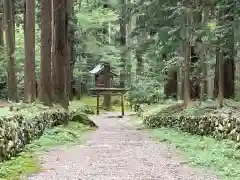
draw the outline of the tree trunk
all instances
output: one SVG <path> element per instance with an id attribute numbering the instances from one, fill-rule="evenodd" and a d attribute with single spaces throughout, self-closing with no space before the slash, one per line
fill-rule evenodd
<path id="1" fill-rule="evenodd" d="M 184 40 L 183 49 L 184 47 L 184 92 L 183 96 L 184 102 L 185 107 L 188 107 L 190 104 L 191 99 L 190 96 L 190 73 L 191 55 L 191 50 L 190 37 L 190 33 L 189 29 L 191 24 L 191 15 L 189 11 L 190 11 L 191 5 L 188 0 L 185 0 L 185 5 L 187 8 L 186 12 L 185 13 L 186 34 L 186 40 Z"/>
<path id="2" fill-rule="evenodd" d="M 203 99 L 207 92 L 207 69 L 206 52 L 206 46 L 202 40 L 200 38 L 199 40 L 200 46 L 200 50 L 199 54 L 200 60 L 201 78 L 200 87 L 200 104 L 203 100 Z M 208 18 L 208 11 L 204 10 L 201 14 L 199 14 L 201 17 L 201 24 L 204 25 Z"/>
<path id="3" fill-rule="evenodd" d="M 3 48 L 4 44 L 3 34 L 4 28 L 3 16 L 0 15 L 0 48 Z"/>
<path id="4" fill-rule="evenodd" d="M 67 44 L 67 51 L 68 55 L 67 62 L 67 71 L 66 86 L 66 92 L 65 92 L 67 96 L 67 97 L 70 101 L 72 94 L 71 96 L 72 88 L 72 73 L 71 64 L 73 56 L 73 51 L 72 53 L 73 48 L 73 44 L 71 39 L 68 39 Z"/>
<path id="5" fill-rule="evenodd" d="M 14 38 L 15 34 L 14 29 L 12 7 L 12 0 L 4 0 L 4 18 L 6 30 L 5 29 L 6 39 L 7 53 L 8 71 L 8 96 L 9 100 L 16 101 L 18 101 L 17 88 L 17 82 L 15 64 L 16 58 L 15 53 L 15 49 Z"/>
<path id="6" fill-rule="evenodd" d="M 52 41 L 51 37 L 52 25 L 51 27 L 52 6 L 52 2 L 49 0 L 41 0 L 41 51 L 41 58 L 40 73 L 39 94 L 39 100 L 45 104 L 46 105 L 51 106 L 52 104 L 52 94 L 51 75 L 51 41 Z"/>
<path id="7" fill-rule="evenodd" d="M 4 33 L 4 16 L 2 15 L 4 14 L 0 14 L 0 45 L 1 47 L 0 48 L 3 48 L 4 44 L 3 31 Z M 3 11 L 3 4 L 2 0 L 0 2 L 0 12 L 2 13 Z"/>
<path id="8" fill-rule="evenodd" d="M 66 0 L 67 5 L 65 15 L 66 19 L 65 20 L 66 36 L 67 52 L 66 64 L 65 71 L 66 75 L 65 80 L 65 95 L 69 102 L 71 95 L 71 88 L 72 90 L 71 81 L 72 74 L 71 69 L 71 64 L 73 56 L 72 52 L 73 44 L 72 39 L 73 34 L 69 34 L 68 31 L 68 19 L 72 16 L 73 10 L 73 0 Z"/>
<path id="9" fill-rule="evenodd" d="M 54 0 L 51 0 L 52 6 L 52 35 L 51 33 L 52 37 L 52 46 L 51 50 L 52 52 L 51 56 L 52 62 L 51 76 L 52 88 L 52 99 L 55 103 L 57 100 L 57 98 L 55 92 L 56 87 L 57 89 L 56 80 L 57 75 L 56 72 L 57 72 L 56 69 L 56 60 L 55 56 L 56 52 L 54 51 L 56 51 L 55 44 L 56 40 L 55 39 L 55 24 L 54 11 L 55 13 L 53 5 Z"/>
<path id="10" fill-rule="evenodd" d="M 132 40 L 130 36 L 132 31 L 132 19 L 133 15 L 132 17 L 130 6 L 131 7 L 132 0 L 127 0 L 127 12 L 128 16 L 126 28 L 126 41 L 127 51 L 126 55 L 127 59 L 126 66 L 126 71 L 127 83 L 130 87 L 131 85 L 132 68 L 132 48 L 131 50 L 132 44 Z"/>
<path id="11" fill-rule="evenodd" d="M 218 94 L 217 98 L 218 102 L 218 107 L 221 108 L 223 107 L 224 91 L 224 74 L 224 54 L 223 45 L 220 43 L 224 40 L 218 36 L 218 44 L 216 48 L 216 64 L 218 73 Z M 222 25 L 223 21 L 222 20 L 223 11 L 222 7 L 219 7 L 218 12 L 218 21 L 219 25 Z"/>
<path id="12" fill-rule="evenodd" d="M 236 99 L 238 101 L 240 101 L 240 61 L 236 62 L 235 79 L 235 85 Z"/>
<path id="13" fill-rule="evenodd" d="M 110 75 L 110 64 L 106 62 L 104 65 L 105 66 L 104 71 L 105 76 L 104 79 L 104 87 L 106 88 L 110 88 L 110 80 L 111 82 Z M 107 110 L 110 110 L 112 105 L 111 104 L 111 96 L 109 94 L 105 94 L 104 97 L 103 107 Z M 108 30 L 103 29 L 104 32 L 108 32 L 109 33 L 105 35 L 108 35 L 108 43 L 110 46 L 111 42 L 111 23 L 108 23 Z M 103 8 L 109 8 L 109 5 L 106 3 L 104 3 L 103 6 Z"/>
<path id="14" fill-rule="evenodd" d="M 219 63 L 218 64 L 218 107 L 221 108 L 223 107 L 224 91 L 224 69 L 223 54 L 218 46 L 217 51 L 217 58 Z"/>
<path id="15" fill-rule="evenodd" d="M 110 69 L 110 65 L 109 63 L 105 63 L 104 68 L 105 66 L 104 71 L 104 76 L 105 74 L 104 81 L 104 88 L 110 88 L 110 84 L 111 76 L 110 78 L 111 73 Z M 111 96 L 109 95 L 105 95 L 104 98 L 104 107 L 107 109 L 105 110 L 110 110 L 111 108 Z"/>
<path id="16" fill-rule="evenodd" d="M 137 62 L 136 67 L 136 75 L 143 75 L 144 71 L 144 62 L 141 51 L 140 50 L 136 50 L 136 58 Z"/>
<path id="17" fill-rule="evenodd" d="M 26 50 L 24 66 L 24 98 L 25 102 L 31 102 L 35 101 L 36 97 L 36 84 L 35 65 L 35 9 L 36 3 L 35 5 L 35 0 L 26 0 L 26 16 L 25 41 L 26 39 L 25 46 Z"/>
<path id="18" fill-rule="evenodd" d="M 224 97 L 229 98 L 234 98 L 234 88 L 235 90 L 234 84 L 235 64 L 234 59 L 235 53 L 234 34 L 235 16 L 234 11 L 236 7 L 236 1 L 234 0 L 229 0 L 226 5 L 224 9 L 224 12 L 222 22 L 224 25 L 227 24 L 229 25 L 229 29 L 227 34 L 225 38 L 227 39 L 224 49 L 225 49 L 224 56 Z"/>
<path id="19" fill-rule="evenodd" d="M 142 48 L 143 44 L 147 37 L 147 33 L 145 31 L 145 23 L 143 19 L 142 20 L 142 16 L 140 16 L 136 21 L 136 23 L 139 29 L 140 29 L 139 36 L 138 34 L 137 39 L 138 45 L 140 45 L 136 50 L 136 58 L 137 62 L 136 67 L 136 75 L 143 75 L 144 71 L 144 62 L 143 55 L 142 50 L 143 52 Z"/>
<path id="20" fill-rule="evenodd" d="M 125 87 L 126 73 L 126 42 L 127 42 L 126 39 L 127 32 L 126 25 L 126 0 L 121 0 L 121 5 L 120 22 L 120 42 L 122 50 L 121 55 L 121 62 L 120 79 L 120 87 L 123 88 Z"/>
<path id="21" fill-rule="evenodd" d="M 218 17 L 219 24 L 222 25 L 228 26 L 228 31 L 225 31 L 221 33 L 221 39 L 219 39 L 219 44 L 217 46 L 221 45 L 220 49 L 221 49 L 223 58 L 223 64 L 224 62 L 223 69 L 223 74 L 224 78 L 223 87 L 223 92 L 224 98 L 233 98 L 234 96 L 234 88 L 235 90 L 234 83 L 235 66 L 234 59 L 234 48 L 235 50 L 234 43 L 234 16 L 233 9 L 235 8 L 234 1 L 232 0 L 231 1 L 227 1 L 226 4 L 221 4 Z M 218 76 L 219 78 L 218 71 L 217 69 L 215 72 L 215 95 L 218 94 L 219 89 L 218 88 L 219 82 Z M 219 63 L 218 60 L 217 63 Z"/>
<path id="22" fill-rule="evenodd" d="M 181 64 L 178 68 L 177 73 L 177 100 L 183 100 L 183 77 L 182 79 L 183 75 L 182 67 Z"/>
<path id="23" fill-rule="evenodd" d="M 67 36 L 66 15 L 66 0 L 53 0 L 53 6 L 54 14 L 53 18 L 54 26 L 53 24 L 54 29 L 53 33 L 54 37 L 53 46 L 53 55 L 54 61 L 53 59 L 54 64 L 53 69 L 54 67 L 53 73 L 54 71 L 54 79 L 53 90 L 55 98 L 55 101 L 59 103 L 64 107 L 62 108 L 68 109 L 68 99 L 66 95 L 65 82 L 67 74 L 66 73 L 66 69 L 67 49 Z"/>
<path id="24" fill-rule="evenodd" d="M 184 50 L 185 48 L 184 57 L 184 92 L 183 94 L 184 104 L 187 108 L 189 105 L 191 100 L 190 95 L 190 85 L 189 81 L 190 77 L 190 67 L 191 51 L 190 53 L 191 49 L 190 42 L 186 41 L 184 44 Z"/>
<path id="25" fill-rule="evenodd" d="M 207 78 L 208 76 L 207 81 L 207 90 L 208 98 L 213 99 L 214 97 L 214 73 L 211 71 L 213 71 L 211 65 L 208 65 L 207 68 Z"/>
<path id="26" fill-rule="evenodd" d="M 236 62 L 235 77 L 235 86 L 234 84 L 235 90 L 234 90 L 235 92 L 235 96 L 237 101 L 240 101 L 240 61 L 239 57 L 240 53 L 238 49 L 235 57 L 239 58 L 237 60 L 236 58 L 235 64 Z M 234 31 L 234 40 L 235 38 L 234 44 L 240 43 L 239 42 L 239 38 L 236 38 L 240 36 L 238 35 L 240 31 L 240 25 L 239 20 L 237 24 L 236 22 L 234 27 L 233 25 Z M 235 14 L 237 14 L 237 12 L 239 16 L 239 13 L 239 12 L 237 7 L 235 3 L 237 2 L 235 0 L 233 12 Z"/>

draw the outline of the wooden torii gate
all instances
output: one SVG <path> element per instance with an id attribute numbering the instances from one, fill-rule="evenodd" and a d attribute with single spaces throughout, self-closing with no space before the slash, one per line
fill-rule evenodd
<path id="1" fill-rule="evenodd" d="M 97 95 L 97 115 L 99 115 L 99 111 L 100 111 L 99 109 L 100 95 L 105 95 L 116 96 L 120 96 L 121 98 L 121 112 L 123 117 L 124 115 L 124 100 L 123 96 L 127 90 L 123 88 L 94 88 L 90 89 L 90 91 L 95 92 Z"/>

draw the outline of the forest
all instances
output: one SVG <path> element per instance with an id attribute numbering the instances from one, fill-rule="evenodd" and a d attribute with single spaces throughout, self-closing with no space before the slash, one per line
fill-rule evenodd
<path id="1" fill-rule="evenodd" d="M 0 179 L 14 179 L 25 173 L 33 173 L 39 170 L 28 151 L 29 146 L 48 146 L 73 141 L 71 138 L 81 138 L 84 133 L 98 127 L 89 117 L 95 113 L 96 105 L 96 98 L 90 90 L 96 88 L 98 82 L 90 72 L 99 65 L 109 64 L 114 76 L 111 81 L 111 85 L 100 80 L 104 85 L 108 84 L 106 88 L 122 88 L 126 90 L 124 97 L 126 111 L 135 111 L 136 115 L 135 119 L 140 120 L 143 126 L 157 132 L 154 136 L 159 136 L 188 152 L 197 151 L 202 148 L 215 158 L 199 157 L 203 163 L 195 162 L 198 166 L 211 167 L 220 177 L 230 180 L 239 179 L 240 175 L 239 149 L 240 135 L 239 111 L 240 105 L 240 1 L 233 0 L 59 0 L 0 0 Z M 105 96 L 100 108 L 105 112 L 115 112 L 119 110 L 120 102 L 117 98 Z M 23 162 L 35 164 L 33 169 L 23 166 L 22 172 L 14 172 L 14 167 Z M 195 137 L 200 138 L 202 147 L 193 147 L 198 141 L 193 142 Z M 188 139 L 175 139 L 179 131 L 186 134 L 181 136 Z M 54 139 L 59 142 L 42 143 L 42 139 Z M 11 160 L 23 152 L 29 155 Z M 211 145 L 207 143 L 203 137 L 211 138 Z M 193 145 L 183 144 L 187 141 L 192 141 Z M 8 173 L 14 173 L 10 178 L 6 178 Z M 57 138 L 50 137 L 57 131 Z M 69 133 L 67 138 L 63 133 Z M 228 169 L 223 165 L 228 163 Z M 225 148 L 220 151 L 219 147 Z M 38 144 L 34 144 L 36 139 Z"/>

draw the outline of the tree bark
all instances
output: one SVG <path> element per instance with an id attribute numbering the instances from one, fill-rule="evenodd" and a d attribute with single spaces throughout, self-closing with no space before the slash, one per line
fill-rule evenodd
<path id="1" fill-rule="evenodd" d="M 132 72 L 132 47 L 131 49 L 132 45 L 132 38 L 130 37 L 132 30 L 132 21 L 133 15 L 132 15 L 130 7 L 131 7 L 132 1 L 133 0 L 127 0 L 127 7 L 128 5 L 127 12 L 128 16 L 126 28 L 126 43 L 127 49 L 126 58 L 127 56 L 126 70 L 127 84 L 131 86 Z"/>
<path id="2" fill-rule="evenodd" d="M 52 45 L 51 49 L 52 53 L 51 55 L 52 65 L 51 74 L 52 90 L 52 99 L 55 103 L 57 98 L 55 92 L 56 87 L 57 89 L 56 80 L 56 75 L 57 77 L 56 71 L 57 73 L 56 68 L 56 60 L 55 56 L 56 52 L 54 51 L 56 51 L 55 44 L 55 22 L 54 18 L 55 19 L 54 15 L 55 9 L 54 11 L 53 2 L 56 0 L 51 0 L 52 6 L 51 5 L 52 9 L 52 35 L 51 33 L 52 37 Z"/>
<path id="3" fill-rule="evenodd" d="M 0 15 L 0 45 L 1 47 L 0 48 L 3 48 L 4 44 L 3 34 L 4 30 L 4 18 L 3 14 L 1 14 Z M 0 2 L 0 12 L 2 13 L 3 11 L 3 4 L 2 0 Z"/>
<path id="4" fill-rule="evenodd" d="M 140 16 L 137 20 L 136 25 L 137 23 L 137 25 L 140 30 L 139 35 L 137 37 L 138 46 L 139 45 L 141 46 L 136 49 L 136 58 L 137 62 L 136 67 L 136 75 L 143 75 L 144 71 L 144 62 L 142 50 L 142 45 L 146 39 L 147 37 L 147 33 L 145 31 L 145 23 L 143 19 L 142 20 L 142 16 Z"/>
<path id="5" fill-rule="evenodd" d="M 219 51 L 221 51 L 219 47 L 217 49 L 217 58 L 219 63 L 218 64 L 218 104 L 219 108 L 222 108 L 223 107 L 224 91 L 224 68 L 223 64 L 224 66 L 223 59 L 223 53 Z"/>
<path id="6" fill-rule="evenodd" d="M 25 41 L 26 39 L 25 46 L 26 50 L 24 66 L 24 98 L 25 102 L 32 102 L 36 100 L 36 84 L 35 65 L 35 8 L 36 4 L 35 0 L 26 0 L 26 16 Z"/>
<path id="7" fill-rule="evenodd" d="M 126 44 L 127 40 L 126 37 L 127 33 L 126 24 L 126 0 L 121 0 L 121 4 L 120 21 L 120 42 L 122 50 L 121 55 L 121 62 L 120 79 L 120 87 L 123 88 L 125 87 L 126 73 L 126 55 L 127 57 L 126 50 Z"/>
<path id="8" fill-rule="evenodd" d="M 184 57 L 184 92 L 183 94 L 184 104 L 187 108 L 189 106 L 191 98 L 190 97 L 190 85 L 189 81 L 190 77 L 190 61 L 191 51 L 190 53 L 191 49 L 190 42 L 186 41 L 184 44 L 184 50 L 185 48 Z"/>
<path id="9" fill-rule="evenodd" d="M 17 82 L 15 64 L 16 58 L 15 53 L 15 49 L 14 38 L 15 34 L 14 29 L 12 7 L 12 0 L 4 0 L 4 18 L 6 30 L 5 29 L 6 39 L 7 53 L 8 71 L 8 96 L 9 100 L 16 101 L 18 101 L 17 88 Z"/>
<path id="10" fill-rule="evenodd" d="M 110 88 L 110 80 L 111 82 L 110 75 L 110 64 L 106 62 L 105 61 L 104 68 L 104 76 L 105 74 L 104 81 L 104 87 L 106 88 Z M 112 105 L 111 104 L 111 96 L 109 94 L 105 94 L 104 97 L 103 107 L 107 110 L 110 110 Z M 103 32 L 107 32 L 109 33 L 105 35 L 108 35 L 108 43 L 110 46 L 111 42 L 111 23 L 108 23 L 108 30 L 103 29 Z M 104 3 L 103 6 L 103 8 L 109 8 L 109 7 L 108 3 Z"/>
<path id="11" fill-rule="evenodd" d="M 3 34 L 4 28 L 3 16 L 0 15 L 0 48 L 3 48 L 4 44 Z"/>
<path id="12" fill-rule="evenodd" d="M 184 49 L 184 89 L 183 98 L 185 107 L 188 107 L 190 104 L 191 99 L 190 94 L 190 73 L 191 55 L 191 50 L 190 37 L 190 33 L 189 29 L 191 24 L 191 15 L 189 11 L 190 11 L 191 6 L 190 1 L 186 0 L 184 2 L 187 9 L 185 13 L 185 17 L 186 31 L 186 36 L 187 36 L 185 40 L 184 41 L 183 45 Z"/>
<path id="13" fill-rule="evenodd" d="M 67 40 L 66 38 L 67 44 L 67 55 L 66 70 L 65 87 L 65 93 L 68 99 L 69 100 L 70 100 L 72 88 L 72 82 L 71 84 L 72 78 L 72 71 L 71 64 L 73 57 L 73 44 L 72 40 L 73 38 L 73 34 L 70 34 L 68 31 L 68 19 L 73 13 L 73 0 L 67 0 L 67 4 L 66 19 L 65 26 L 66 24 L 66 34 Z"/>
<path id="14" fill-rule="evenodd" d="M 228 1 L 223 3 L 225 4 L 221 4 L 218 17 L 218 23 L 221 25 L 228 26 L 228 31 L 225 31 L 221 32 L 221 38 L 219 38 L 218 46 L 222 46 L 220 48 L 222 52 L 224 66 L 223 64 L 223 74 L 224 78 L 223 87 L 223 92 L 224 98 L 233 98 L 235 94 L 234 89 L 235 89 L 234 84 L 235 65 L 234 58 L 235 49 L 234 45 L 234 15 L 233 10 L 235 7 L 234 3 L 236 2 L 232 0 Z M 215 72 L 215 87 L 214 92 L 215 90 L 215 97 L 218 93 L 219 89 L 218 90 L 219 81 L 218 77 L 219 77 L 218 73 L 218 69 L 216 69 Z M 218 60 L 217 63 L 219 63 Z M 218 66 L 215 67 L 218 68 Z M 220 44 L 225 44 L 223 45 Z"/>
<path id="15" fill-rule="evenodd" d="M 202 40 L 198 41 L 200 42 L 200 51 L 199 55 L 200 59 L 201 75 L 200 90 L 200 103 L 202 102 L 204 97 L 207 93 L 207 69 L 206 52 L 206 46 Z M 208 18 L 208 11 L 204 10 L 201 14 L 201 23 L 204 27 L 204 25 Z"/>
<path id="16" fill-rule="evenodd" d="M 236 62 L 235 78 L 235 85 L 236 99 L 238 101 L 240 101 L 240 62 L 238 59 L 238 62 Z"/>
<path id="17" fill-rule="evenodd" d="M 183 100 L 183 77 L 182 79 L 183 75 L 182 66 L 181 63 L 178 68 L 177 66 L 177 100 Z"/>
<path id="18" fill-rule="evenodd" d="M 39 94 L 39 100 L 44 103 L 44 104 L 49 106 L 52 105 L 52 93 L 51 74 L 51 40 L 52 42 L 51 36 L 52 26 L 51 26 L 52 6 L 52 2 L 49 0 L 41 0 L 41 51 L 41 56 L 40 73 Z"/>
<path id="19" fill-rule="evenodd" d="M 61 105 L 64 109 L 68 109 L 68 99 L 66 95 L 66 85 L 65 85 L 67 73 L 66 69 L 67 61 L 67 22 L 66 9 L 67 4 L 66 0 L 53 0 L 53 4 L 54 16 L 53 15 L 54 23 L 54 29 L 53 33 L 54 35 L 53 52 L 55 67 L 54 66 L 55 77 L 55 81 L 53 85 L 53 90 L 55 97 L 55 101 L 61 104 Z"/>
<path id="20" fill-rule="evenodd" d="M 214 73 L 210 71 L 213 71 L 211 65 L 208 65 L 207 68 L 207 78 L 208 76 L 207 81 L 207 90 L 208 98 L 213 99 L 214 99 Z"/>

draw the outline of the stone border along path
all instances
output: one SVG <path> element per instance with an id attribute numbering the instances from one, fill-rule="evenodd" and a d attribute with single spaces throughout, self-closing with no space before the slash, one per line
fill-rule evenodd
<path id="1" fill-rule="evenodd" d="M 91 132 L 88 137 L 85 145 L 80 145 L 65 149 L 52 150 L 41 157 L 42 166 L 44 170 L 40 173 L 26 178 L 29 180 L 216 180 L 220 178 L 198 169 L 188 167 L 177 153 L 174 152 L 174 148 L 167 144 L 157 143 L 142 132 L 138 131 L 130 122 L 130 116 L 126 116 L 122 119 L 110 117 L 108 113 L 107 115 L 93 116 L 92 119 L 96 122 L 99 127 L 95 132 Z"/>

